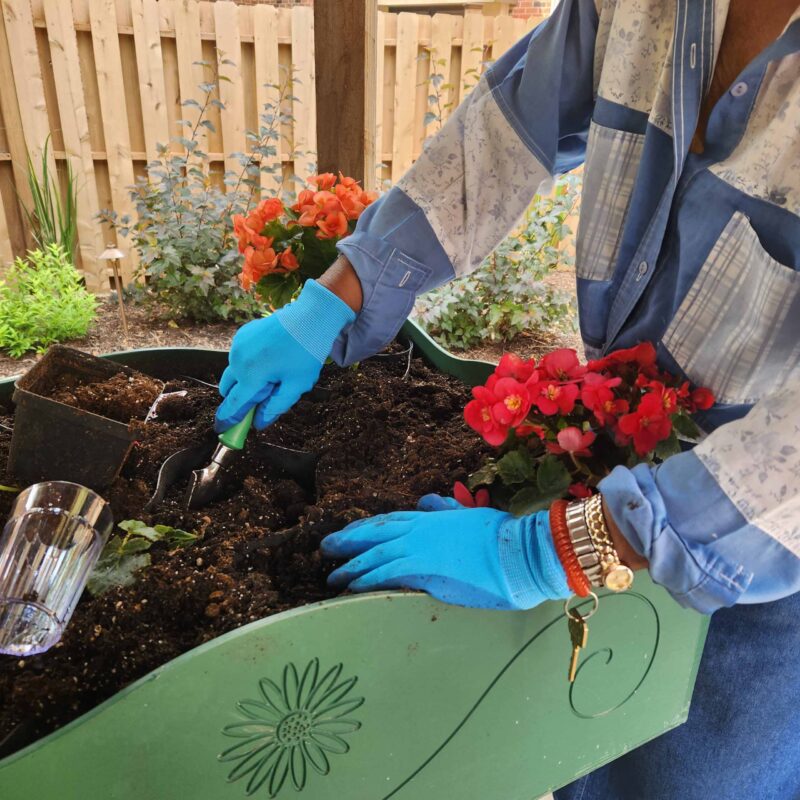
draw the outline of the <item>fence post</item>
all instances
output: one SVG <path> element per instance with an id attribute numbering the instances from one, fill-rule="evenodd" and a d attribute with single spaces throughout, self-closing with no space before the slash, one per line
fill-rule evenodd
<path id="1" fill-rule="evenodd" d="M 376 0 L 314 0 L 315 25 L 317 132 L 318 167 L 320 172 L 339 170 L 362 181 L 365 188 L 374 188 L 377 167 L 380 157 L 376 150 L 377 88 L 376 82 L 378 53 L 376 40 L 378 15 Z"/>

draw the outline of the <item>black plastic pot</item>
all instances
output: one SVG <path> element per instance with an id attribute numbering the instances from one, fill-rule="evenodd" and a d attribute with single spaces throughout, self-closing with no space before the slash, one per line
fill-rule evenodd
<path id="1" fill-rule="evenodd" d="M 133 434 L 127 424 L 64 404 L 47 396 L 61 375 L 79 376 L 83 384 L 105 380 L 119 373 L 134 375 L 134 369 L 63 346 L 56 345 L 30 370 L 16 381 L 14 391 L 15 421 L 8 463 L 9 472 L 21 483 L 25 485 L 44 480 L 64 480 L 82 484 L 95 490 L 101 490 L 108 486 L 118 474 L 133 443 Z"/>

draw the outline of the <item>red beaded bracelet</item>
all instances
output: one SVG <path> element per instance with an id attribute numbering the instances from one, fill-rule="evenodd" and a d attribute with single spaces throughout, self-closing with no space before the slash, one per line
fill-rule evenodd
<path id="1" fill-rule="evenodd" d="M 572 543 L 566 521 L 566 509 L 569 501 L 559 499 L 552 504 L 549 513 L 551 532 L 559 559 L 565 571 L 569 587 L 577 596 L 584 597 L 589 595 L 591 588 L 589 581 L 580 565 Z"/>

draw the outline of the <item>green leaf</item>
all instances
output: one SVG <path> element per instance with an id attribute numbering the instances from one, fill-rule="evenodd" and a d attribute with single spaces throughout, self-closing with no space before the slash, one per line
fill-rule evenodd
<path id="1" fill-rule="evenodd" d="M 116 549 L 117 557 L 124 557 L 149 550 L 151 547 L 153 542 L 147 539 L 135 537 L 122 542 L 120 546 Z"/>
<path id="2" fill-rule="evenodd" d="M 533 480 L 536 473 L 536 467 L 530 452 L 525 448 L 521 448 L 507 453 L 497 462 L 497 469 L 500 476 L 504 483 L 510 484 L 520 483 Z"/>
<path id="3" fill-rule="evenodd" d="M 257 285 L 260 296 L 276 310 L 284 306 L 291 301 L 300 284 L 300 280 L 296 273 L 282 274 L 273 273 L 261 279 Z"/>
<path id="4" fill-rule="evenodd" d="M 126 520 L 119 523 L 118 527 L 130 535 L 134 536 L 138 536 L 148 540 L 151 542 L 158 541 L 160 537 L 155 529 L 146 525 L 143 521 L 137 520 Z"/>
<path id="5" fill-rule="evenodd" d="M 493 460 L 489 460 L 479 469 L 468 477 L 466 484 L 471 492 L 481 486 L 490 485 L 494 482 L 498 472 L 498 464 Z"/>
<path id="6" fill-rule="evenodd" d="M 554 455 L 547 455 L 542 460 L 536 474 L 537 485 L 541 494 L 558 498 L 563 496 L 572 482 L 571 474 L 562 462 Z"/>
<path id="7" fill-rule="evenodd" d="M 175 547 L 182 547 L 192 543 L 199 538 L 196 533 L 190 532 L 164 525 L 154 525 L 155 529 L 159 534 L 162 540 L 169 545 Z"/>
<path id="8" fill-rule="evenodd" d="M 534 487 L 525 487 L 512 496 L 509 505 L 509 512 L 516 516 L 523 516 L 535 513 L 548 508 L 553 502 L 561 497 L 561 493 L 550 495 L 542 494 L 539 490 Z"/>
<path id="9" fill-rule="evenodd" d="M 102 555 L 87 583 L 87 589 L 93 596 L 98 596 L 114 588 L 132 585 L 135 581 L 137 572 L 151 564 L 150 554 L 142 553 L 120 559 L 118 558 L 104 559 Z"/>
<path id="10" fill-rule="evenodd" d="M 676 433 L 673 428 L 668 438 L 659 442 L 658 443 L 655 450 L 655 456 L 659 459 L 663 461 L 673 455 L 675 455 L 681 452 L 681 446 Z"/>
<path id="11" fill-rule="evenodd" d="M 676 431 L 687 439 L 694 441 L 701 437 L 701 431 L 690 416 L 681 413 L 673 417 L 673 426 Z"/>

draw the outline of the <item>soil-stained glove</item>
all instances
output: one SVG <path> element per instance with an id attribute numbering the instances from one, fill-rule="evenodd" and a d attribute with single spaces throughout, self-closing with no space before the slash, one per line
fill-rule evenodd
<path id="1" fill-rule="evenodd" d="M 557 556 L 550 531 L 547 511 L 521 518 L 497 510 L 485 508 L 466 509 L 451 498 L 429 495 L 420 500 L 417 512 L 397 512 L 357 521 L 322 540 L 322 551 L 327 557 L 353 559 L 329 575 L 329 584 L 357 591 L 367 591 L 392 588 L 409 588 L 423 590 L 443 602 L 470 607 L 494 609 L 530 609 L 546 600 L 564 598 L 570 595 L 564 571 Z"/>
<path id="2" fill-rule="evenodd" d="M 219 390 L 224 399 L 216 413 L 216 430 L 221 433 L 241 421 L 252 407 L 257 406 L 253 425 L 258 429 L 263 429 L 292 407 L 300 397 L 314 386 L 340 332 L 357 317 L 351 308 L 334 294 L 314 280 L 308 280 L 298 299 L 269 316 L 243 325 L 234 336 L 229 357 L 229 365 L 222 375 Z"/>

